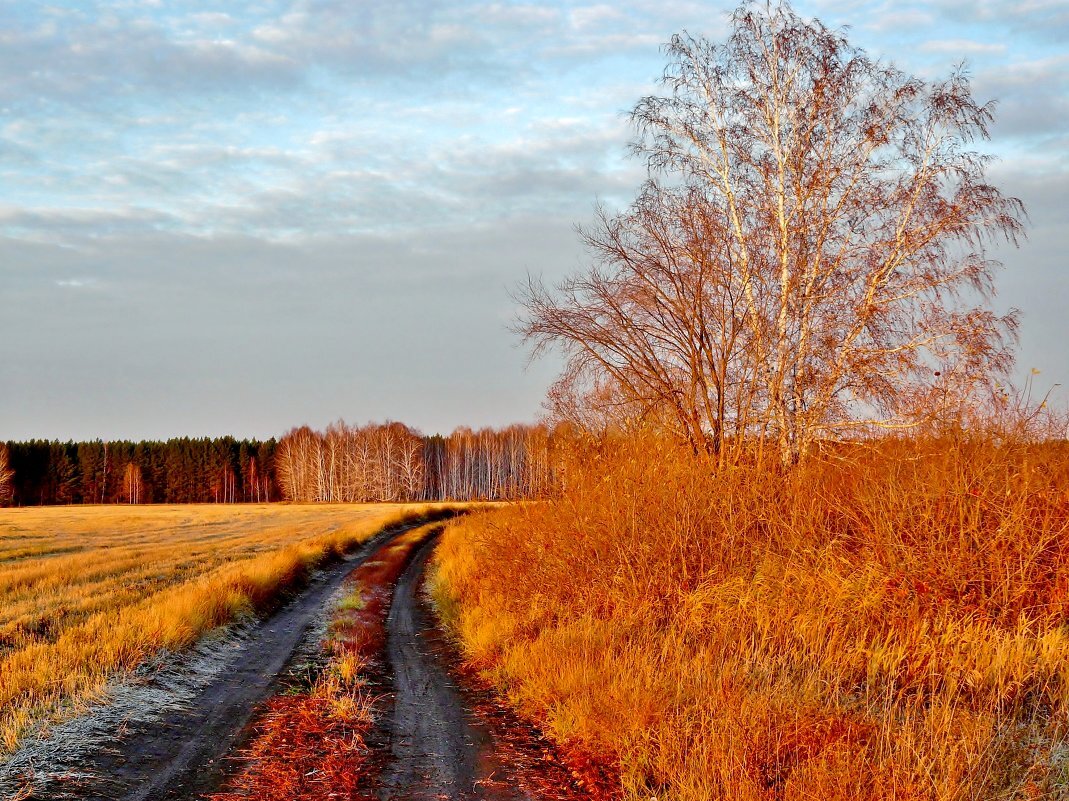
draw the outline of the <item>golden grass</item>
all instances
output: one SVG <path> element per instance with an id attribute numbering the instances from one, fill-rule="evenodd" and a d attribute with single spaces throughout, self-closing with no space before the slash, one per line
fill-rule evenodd
<path id="1" fill-rule="evenodd" d="M 450 525 L 438 553 L 433 592 L 471 660 L 521 710 L 559 740 L 579 745 L 617 766 L 625 798 L 688 801 L 711 799 L 1069 799 L 1069 450 L 1065 445 L 1014 446 L 944 441 L 841 448 L 789 474 L 740 467 L 717 473 L 655 441 L 584 449 L 565 465 L 566 492 L 560 500 L 469 517 Z"/>
<path id="2" fill-rule="evenodd" d="M 284 591 L 300 582 L 312 567 L 363 542 L 385 526 L 417 516 L 434 507 L 423 504 L 372 504 L 364 505 L 283 505 L 120 507 L 51 507 L 0 510 L 0 755 L 12 751 L 37 722 L 69 712 L 98 695 L 109 679 L 162 651 L 185 648 L 206 631 L 246 614 L 263 611 Z"/>

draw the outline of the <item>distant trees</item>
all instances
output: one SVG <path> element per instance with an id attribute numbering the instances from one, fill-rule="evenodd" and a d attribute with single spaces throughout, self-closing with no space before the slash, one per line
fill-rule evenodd
<path id="1" fill-rule="evenodd" d="M 992 106 L 977 104 L 963 71 L 932 82 L 909 76 L 851 46 L 842 34 L 798 17 L 788 4 L 746 3 L 732 15 L 732 33 L 722 45 L 684 35 L 671 39 L 663 95 L 642 99 L 630 115 L 639 135 L 632 150 L 646 161 L 652 176 L 630 208 L 618 216 L 602 211 L 593 229 L 582 232 L 595 263 L 551 290 L 534 280 L 521 292 L 528 311 L 518 328 L 538 348 L 561 347 L 568 362 L 552 398 L 560 410 L 582 401 L 611 419 L 651 421 L 674 432 L 694 448 L 730 460 L 747 443 L 772 442 L 783 462 L 794 463 L 820 438 L 861 431 L 909 426 L 954 409 L 1011 365 L 1016 314 L 998 316 L 987 307 L 997 264 L 987 251 L 992 240 L 1015 240 L 1022 232 L 1023 206 L 986 182 L 988 157 L 974 150 L 975 141 L 987 138 Z"/>
<path id="2" fill-rule="evenodd" d="M 243 500 L 247 502 L 267 502 L 271 497 L 271 477 L 267 470 L 261 466 L 262 462 L 254 455 L 249 455 L 247 447 L 243 443 L 239 460 L 244 467 L 244 475 L 245 479 L 242 483 L 244 493 Z M 269 463 L 270 456 L 264 454 L 262 463 Z"/>
<path id="3" fill-rule="evenodd" d="M 162 442 L 100 441 L 69 443 L 40 440 L 7 443 L 6 448 L 15 475 L 10 484 L 12 502 L 21 505 L 82 503 L 167 503 L 257 501 L 281 500 L 273 469 L 274 441 L 236 440 L 230 437 L 213 439 L 178 438 Z"/>
<path id="4" fill-rule="evenodd" d="M 424 459 L 427 465 L 427 493 L 429 498 L 464 498 L 509 499 L 546 496 L 552 485 L 550 432 L 543 426 L 529 426 L 515 425 L 501 430 L 460 428 L 447 437 L 430 438 L 426 443 Z"/>
<path id="5" fill-rule="evenodd" d="M 351 427 L 340 421 L 320 433 L 304 427 L 291 431 L 280 440 L 276 463 L 284 498 L 305 502 L 409 501 L 423 499 L 423 479 L 421 455 L 422 437 L 400 423 Z"/>
<path id="6" fill-rule="evenodd" d="M 122 491 L 125 502 L 129 504 L 137 504 L 141 503 L 141 496 L 143 487 L 142 470 L 138 463 L 132 461 L 126 464 L 123 476 Z"/>
<path id="7" fill-rule="evenodd" d="M 515 426 L 500 431 L 459 429 L 449 436 L 423 437 L 400 423 L 353 427 L 339 421 L 320 433 L 304 426 L 287 433 L 279 442 L 276 463 L 282 494 L 286 499 L 305 502 L 404 501 L 458 499 L 512 499 L 541 496 L 549 491 L 551 478 L 548 431 L 541 427 Z"/>
<path id="8" fill-rule="evenodd" d="M 0 498 L 21 505 L 84 503 L 218 503 L 290 501 L 305 502 L 341 502 L 540 498 L 550 492 L 553 480 L 550 433 L 542 426 L 514 426 L 500 430 L 459 429 L 449 436 L 425 436 L 398 422 L 352 426 L 339 421 L 320 432 L 305 426 L 290 431 L 279 441 L 180 438 L 161 442 L 98 441 L 71 443 L 40 440 L 0 443 Z"/>
<path id="9" fill-rule="evenodd" d="M 103 503 L 107 496 L 107 446 L 101 441 L 79 443 L 76 448 L 78 471 L 81 477 L 81 503 Z"/>
<path id="10" fill-rule="evenodd" d="M 10 467 L 7 446 L 0 442 L 0 505 L 4 505 L 10 500 L 11 494 L 11 480 L 14 474 Z"/>

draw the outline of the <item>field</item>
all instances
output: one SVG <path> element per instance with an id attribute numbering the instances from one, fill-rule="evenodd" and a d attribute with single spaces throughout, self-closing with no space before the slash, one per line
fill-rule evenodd
<path id="1" fill-rule="evenodd" d="M 244 615 L 267 610 L 283 592 L 300 584 L 311 567 L 370 538 L 384 526 L 421 513 L 426 505 L 371 504 L 363 505 L 251 505 L 50 507 L 0 510 L 0 756 L 12 751 L 37 722 L 74 713 L 100 694 L 109 679 L 162 650 L 182 649 L 208 630 Z"/>
<path id="2" fill-rule="evenodd" d="M 616 772 L 624 798 L 675 801 L 794 799 L 926 799 L 1069 799 L 1069 455 L 1063 442 L 1035 445 L 949 439 L 834 446 L 791 471 L 742 465 L 716 471 L 667 442 L 653 439 L 579 445 L 561 464 L 567 490 L 558 500 L 467 517 L 451 524 L 439 549 L 434 592 L 445 618 L 463 645 L 467 660 L 516 707 L 561 745 L 589 753 Z"/>
<path id="3" fill-rule="evenodd" d="M 442 620 L 460 645 L 465 662 L 514 710 L 547 734 L 560 759 L 597 781 L 598 793 L 631 801 L 862 799 L 933 801 L 1069 799 L 1069 450 L 1064 443 L 1034 444 L 963 438 L 832 445 L 794 469 L 741 464 L 716 469 L 660 436 L 560 441 L 555 459 L 563 491 L 553 499 L 485 509 L 451 523 L 436 552 L 430 586 Z M 75 715 L 114 678 L 162 651 L 183 649 L 216 625 L 270 610 L 286 592 L 302 585 L 312 567 L 365 541 L 384 526 L 426 513 L 427 505 L 318 505 L 34 508 L 0 511 L 0 733 L 8 753 L 41 723 Z M 391 726 L 392 715 L 369 715 L 374 698 L 400 698 L 387 681 L 369 696 L 352 674 L 384 660 L 381 628 L 389 601 L 367 593 L 335 609 L 331 636 L 353 640 L 308 693 L 269 700 L 247 773 L 227 793 L 273 786 L 285 766 L 345 763 L 371 726 Z M 415 533 L 369 555 L 351 581 L 388 592 L 417 538 Z M 310 767 L 285 774 L 298 785 L 312 775 L 317 793 L 379 779 L 372 768 L 342 769 L 329 781 Z M 307 754 L 278 757 L 297 717 Z M 375 644 L 363 650 L 363 634 L 339 625 L 372 619 Z"/>

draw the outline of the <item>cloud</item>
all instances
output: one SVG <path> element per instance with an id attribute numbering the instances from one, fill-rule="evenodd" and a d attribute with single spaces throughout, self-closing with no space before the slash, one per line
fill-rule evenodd
<path id="1" fill-rule="evenodd" d="M 1060 0 L 1026 0 L 1020 3 L 1013 0 L 943 0 L 934 4 L 946 21 L 974 20 L 985 25 L 992 31 L 1001 31 L 1006 38 L 1026 36 L 1042 42 L 1063 46 L 1069 34 L 1069 7 Z"/>
<path id="2" fill-rule="evenodd" d="M 8 20 L 0 14 L 0 24 L 11 32 L 0 41 L 0 56 L 9 66 L 4 83 L 0 88 L 0 103 L 14 103 L 28 109 L 55 101 L 86 109 L 100 108 L 101 104 L 125 103 L 157 93 L 243 92 L 255 87 L 281 89 L 292 87 L 302 79 L 302 68 L 286 55 L 231 38 L 181 35 L 158 20 L 148 17 L 119 17 L 99 9 L 44 22 L 17 15 L 11 20 L 12 6 L 7 7 Z"/>
<path id="3" fill-rule="evenodd" d="M 626 158 L 627 108 L 653 90 L 664 66 L 660 44 L 680 29 L 717 38 L 725 34 L 725 7 L 701 0 L 625 0 L 621 2 L 352 2 L 348 0 L 255 0 L 209 10 L 200 3 L 89 2 L 73 4 L 0 3 L 0 54 L 7 78 L 0 88 L 0 277 L 6 308 L 0 326 L 0 422 L 21 427 L 7 435 L 162 435 L 181 432 L 274 434 L 298 422 L 395 416 L 432 429 L 533 417 L 554 365 L 523 373 L 524 354 L 500 324 L 514 312 L 506 291 L 529 270 L 555 278 L 585 259 L 571 226 L 589 219 L 595 199 L 623 206 L 644 177 L 644 166 Z M 914 3 L 831 0 L 798 7 L 835 25 L 852 21 L 851 40 L 913 72 L 944 75 L 961 55 L 970 56 L 978 98 L 1000 100 L 991 148 L 1005 157 L 992 177 L 1027 201 L 1037 225 L 1023 251 L 1006 253 L 1005 299 L 1026 309 L 1025 361 L 1046 370 L 1064 336 L 1057 304 L 1064 295 L 1067 97 L 1064 4 L 1044 0 Z"/>
<path id="4" fill-rule="evenodd" d="M 90 278 L 73 278 L 69 279 L 58 279 L 54 281 L 56 285 L 63 288 L 77 289 L 94 288 L 97 284 L 96 279 Z"/>
<path id="5" fill-rule="evenodd" d="M 402 143 L 356 131 L 327 130 L 309 133 L 298 147 L 260 146 L 238 147 L 223 143 L 157 143 L 144 152 L 112 160 L 104 174 L 64 171 L 62 180 L 67 192 L 84 194 L 83 207 L 0 206 L 0 228 L 34 238 L 72 243 L 141 230 L 168 230 L 206 235 L 252 234 L 276 240 L 346 233 L 405 230 L 505 217 L 538 209 L 551 213 L 584 214 L 596 195 L 630 194 L 642 179 L 637 164 L 621 169 L 620 159 L 628 134 L 624 121 L 615 115 L 593 123 L 583 118 L 550 118 L 523 125 L 511 136 L 495 138 L 469 136 L 432 143 Z M 132 205 L 131 196 L 137 196 L 143 205 Z"/>
<path id="6" fill-rule="evenodd" d="M 937 39 L 924 42 L 920 45 L 920 49 L 925 52 L 936 53 L 947 53 L 953 55 L 986 54 L 1001 54 L 1006 52 L 1007 46 L 1002 43 L 987 43 L 964 39 Z"/>
<path id="7" fill-rule="evenodd" d="M 625 13 L 619 7 L 606 4 L 597 4 L 577 8 L 570 11 L 569 21 L 574 30 L 585 31 L 592 29 L 601 29 L 608 25 L 625 23 L 627 18 Z"/>
<path id="8" fill-rule="evenodd" d="M 1065 133 L 1065 120 L 1069 118 L 1069 55 L 1062 54 L 1038 59 L 1023 59 L 1012 64 L 978 70 L 975 79 L 976 93 L 982 99 L 995 99 L 997 103 L 995 132 L 1001 136 L 1010 136 L 1021 139 L 1031 139 Z"/>
<path id="9" fill-rule="evenodd" d="M 916 8 L 896 9 L 883 11 L 876 14 L 862 23 L 862 27 L 868 30 L 880 33 L 890 33 L 930 26 L 935 18 L 928 11 Z"/>

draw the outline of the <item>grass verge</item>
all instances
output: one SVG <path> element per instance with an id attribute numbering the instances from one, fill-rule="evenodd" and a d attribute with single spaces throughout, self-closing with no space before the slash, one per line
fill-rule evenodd
<path id="1" fill-rule="evenodd" d="M 561 465 L 566 490 L 559 500 L 473 515 L 450 525 L 438 549 L 433 588 L 440 610 L 462 645 L 467 659 L 509 702 L 556 740 L 614 768 L 624 798 L 682 801 L 796 799 L 1069 799 L 1069 450 L 1064 444 L 1026 445 L 952 440 L 838 447 L 789 474 L 741 466 L 717 472 L 660 441 L 579 446 Z"/>

